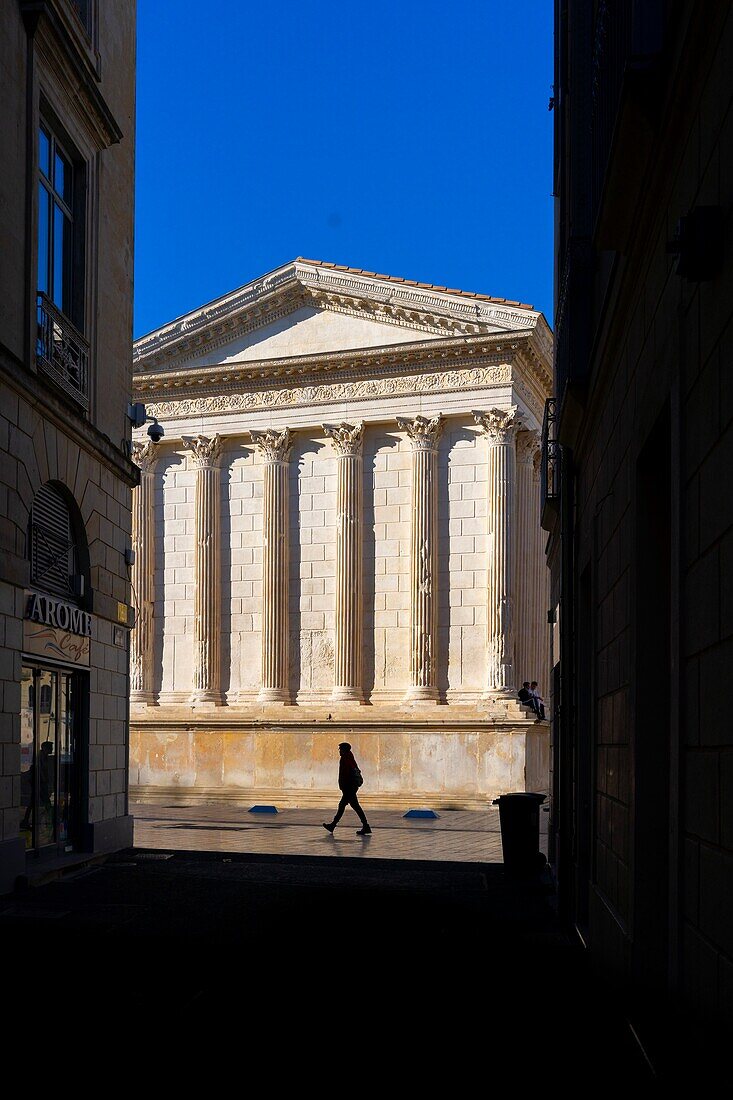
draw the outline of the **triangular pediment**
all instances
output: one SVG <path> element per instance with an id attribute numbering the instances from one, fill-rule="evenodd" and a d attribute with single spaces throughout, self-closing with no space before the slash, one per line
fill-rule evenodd
<path id="1" fill-rule="evenodd" d="M 386 346 L 414 341 L 435 334 L 419 334 L 415 329 L 373 320 L 369 318 L 301 305 L 282 317 L 246 332 L 201 355 L 194 354 L 185 360 L 185 367 L 193 369 L 213 365 L 231 365 L 297 356 L 314 355 Z"/>
<path id="2" fill-rule="evenodd" d="M 134 346 L 135 372 L 243 364 L 295 357 L 382 348 L 447 337 L 533 330 L 546 325 L 539 312 L 524 304 L 308 260 L 297 260 L 137 340 Z"/>

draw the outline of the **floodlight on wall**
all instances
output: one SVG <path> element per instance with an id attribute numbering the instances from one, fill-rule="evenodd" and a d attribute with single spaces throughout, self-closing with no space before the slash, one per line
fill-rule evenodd
<path id="1" fill-rule="evenodd" d="M 158 443 L 164 435 L 164 430 L 155 417 L 150 416 L 147 414 L 145 405 L 141 403 L 129 403 L 127 409 L 127 416 L 134 428 L 139 428 L 143 427 L 145 423 L 150 422 L 147 433 L 153 443 Z"/>

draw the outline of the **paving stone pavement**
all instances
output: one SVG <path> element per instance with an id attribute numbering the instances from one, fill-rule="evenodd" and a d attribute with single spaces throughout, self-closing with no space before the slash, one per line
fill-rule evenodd
<path id="1" fill-rule="evenodd" d="M 162 805 L 135 803 L 130 807 L 135 819 L 135 846 L 142 848 L 176 850 L 252 853 L 369 859 L 418 860 L 502 864 L 502 851 L 498 809 L 493 807 L 484 811 L 441 811 L 438 819 L 406 819 L 401 811 L 368 811 L 373 833 L 367 839 L 356 835 L 360 822 L 350 807 L 331 836 L 323 829 L 322 822 L 331 820 L 332 813 L 322 809 L 285 809 L 275 814 L 251 814 L 246 807 L 224 806 L 220 804 Z M 540 848 L 547 854 L 547 813 L 540 813 Z"/>

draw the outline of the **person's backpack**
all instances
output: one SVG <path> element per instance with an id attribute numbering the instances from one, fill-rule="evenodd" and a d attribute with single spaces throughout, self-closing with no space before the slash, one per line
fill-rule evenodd
<path id="1" fill-rule="evenodd" d="M 355 765 L 353 772 L 353 779 L 354 783 L 357 788 L 363 785 L 363 777 L 359 767 Z"/>

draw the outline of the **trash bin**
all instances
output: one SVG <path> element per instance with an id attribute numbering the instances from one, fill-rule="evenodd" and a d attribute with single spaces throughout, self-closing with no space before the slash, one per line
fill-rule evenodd
<path id="1" fill-rule="evenodd" d="M 546 861 L 539 848 L 539 807 L 545 800 L 546 795 L 526 792 L 503 795 L 493 800 L 493 804 L 499 806 L 500 822 L 504 863 L 506 869 L 512 873 L 539 873 Z"/>

